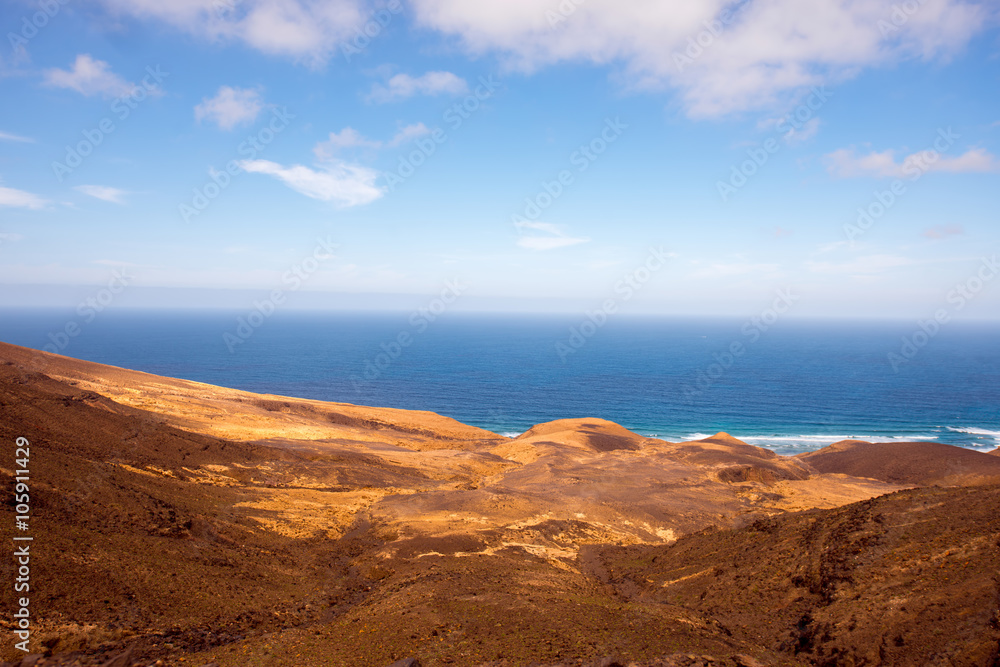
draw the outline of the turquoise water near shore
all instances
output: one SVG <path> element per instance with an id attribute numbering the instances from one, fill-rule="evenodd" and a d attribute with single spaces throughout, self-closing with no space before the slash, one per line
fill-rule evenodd
<path id="1" fill-rule="evenodd" d="M 429 410 L 505 434 L 518 434 L 539 422 L 568 417 L 602 417 L 646 435 L 677 441 L 722 431 L 785 454 L 811 450 L 848 437 L 876 440 L 932 440 L 988 451 L 1000 443 L 1000 323 L 949 323 L 912 350 L 903 345 L 919 330 L 915 322 L 780 321 L 764 329 L 743 321 L 720 319 L 614 317 L 599 327 L 578 316 L 515 316 L 454 314 L 281 312 L 241 327 L 238 312 L 120 310 L 100 313 L 91 321 L 73 312 L 27 309 L 0 311 L 0 340 L 29 347 L 56 349 L 67 356 L 252 391 L 360 404 Z M 77 336 L 62 336 L 69 321 L 80 327 Z M 901 357 L 894 369 L 890 353 Z"/>

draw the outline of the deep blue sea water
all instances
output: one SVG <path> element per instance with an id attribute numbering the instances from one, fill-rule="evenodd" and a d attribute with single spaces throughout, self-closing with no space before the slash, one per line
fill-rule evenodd
<path id="1" fill-rule="evenodd" d="M 586 337 L 571 337 L 571 327 L 580 327 L 581 316 L 444 315 L 432 323 L 407 314 L 276 312 L 230 352 L 222 335 L 237 334 L 237 317 L 247 312 L 121 310 L 102 312 L 89 323 L 77 313 L 51 310 L 1 310 L 0 341 L 41 349 L 71 321 L 80 327 L 79 335 L 63 340 L 62 354 L 97 362 L 253 391 L 359 404 L 430 410 L 505 434 L 518 434 L 536 423 L 567 417 L 602 417 L 641 433 L 674 441 L 722 431 L 786 454 L 814 449 L 844 438 L 934 440 L 988 451 L 1000 444 L 1000 323 L 948 323 L 896 371 L 887 358 L 917 331 L 915 322 L 856 322 L 780 321 L 756 338 L 737 320 L 616 317 Z M 560 357 L 558 343 L 574 351 Z M 738 343 L 743 354 L 725 356 Z M 402 333 L 410 345 L 395 347 Z"/>

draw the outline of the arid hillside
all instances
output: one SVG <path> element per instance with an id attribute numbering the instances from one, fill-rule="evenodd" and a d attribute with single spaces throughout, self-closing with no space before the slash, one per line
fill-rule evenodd
<path id="1" fill-rule="evenodd" d="M 679 444 L 648 438 L 596 417 L 541 423 L 514 440 L 434 414 L 262 395 L 94 364 L 0 343 L 0 434 L 12 456 L 0 466 L 8 490 L 13 488 L 15 438 L 31 442 L 32 650 L 48 656 L 39 665 L 155 665 L 340 665 L 381 667 L 410 656 L 424 665 L 584 664 L 616 655 L 623 663 L 751 665 L 866 664 L 893 655 L 893 664 L 995 664 L 997 652 L 997 458 L 944 445 L 845 443 L 791 459 L 722 434 Z M 14 497 L 8 491 L 3 522 L 14 525 Z M 23 659 L 7 642 L 0 659 Z M 13 592 L 6 586 L 5 606 L 14 608 Z M 5 558 L 4 577 L 13 577 L 12 561 Z"/>

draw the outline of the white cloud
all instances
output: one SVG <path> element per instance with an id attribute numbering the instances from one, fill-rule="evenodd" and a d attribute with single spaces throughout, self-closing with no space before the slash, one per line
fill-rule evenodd
<path id="1" fill-rule="evenodd" d="M 274 176 L 299 193 L 318 200 L 335 202 L 342 207 L 350 207 L 369 203 L 382 197 L 384 192 L 374 184 L 378 174 L 375 170 L 332 159 L 317 170 L 301 165 L 284 166 L 267 160 L 244 160 L 239 165 L 246 171 Z"/>
<path id="2" fill-rule="evenodd" d="M 982 148 L 968 150 L 963 154 L 955 157 L 943 156 L 931 167 L 931 171 L 936 171 L 956 173 L 980 173 L 1000 171 L 1000 163 L 997 158 Z"/>
<path id="3" fill-rule="evenodd" d="M 266 54 L 300 59 L 311 65 L 321 65 L 342 44 L 354 39 L 356 30 L 371 18 L 371 11 L 364 0 L 172 0 L 102 0 L 103 5 L 114 15 L 122 14 L 165 22 L 184 31 L 212 41 L 232 41 L 241 42 Z"/>
<path id="4" fill-rule="evenodd" d="M 843 178 L 870 176 L 889 178 L 911 176 L 918 173 L 939 172 L 962 173 L 983 173 L 1000 171 L 1000 161 L 983 148 L 969 149 L 964 153 L 954 157 L 929 151 L 922 151 L 908 155 L 901 160 L 897 160 L 893 149 L 860 155 L 854 148 L 837 150 L 825 156 L 828 171 L 832 176 Z"/>
<path id="5" fill-rule="evenodd" d="M 329 133 L 328 140 L 317 144 L 314 148 L 314 152 L 319 159 L 329 159 L 342 149 L 353 148 L 379 148 L 383 145 L 381 141 L 367 139 L 356 130 L 350 127 L 346 127 L 338 133 L 334 132 Z"/>
<path id="6" fill-rule="evenodd" d="M 93 59 L 89 54 L 79 54 L 69 71 L 56 68 L 49 69 L 44 72 L 44 83 L 49 86 L 74 90 L 86 96 L 99 95 L 109 98 L 121 97 L 130 94 L 135 90 L 136 86 L 111 71 L 110 66 L 107 62 Z"/>
<path id="7" fill-rule="evenodd" d="M 105 259 L 100 259 L 98 260 L 92 260 L 91 263 L 96 265 L 109 266 L 121 268 L 133 268 L 140 267 L 141 265 L 129 262 Z"/>
<path id="8" fill-rule="evenodd" d="M 0 141 L 7 141 L 25 143 L 34 143 L 34 139 L 13 134 L 0 131 Z"/>
<path id="9" fill-rule="evenodd" d="M 781 267 L 776 264 L 759 264 L 737 261 L 730 261 L 722 263 L 712 263 L 692 272 L 689 277 L 693 279 L 714 279 L 753 274 L 762 274 L 767 277 L 777 277 L 781 272 Z M 701 262 L 692 262 L 696 265 Z"/>
<path id="10" fill-rule="evenodd" d="M 964 229 L 962 225 L 954 224 L 950 224 L 948 225 L 941 225 L 930 228 L 924 231 L 922 235 L 926 238 L 937 240 L 946 238 L 951 236 L 964 235 Z"/>
<path id="11" fill-rule="evenodd" d="M 893 6 L 888 0 L 778 0 L 745 3 L 738 16 L 728 24 L 716 23 L 717 36 L 706 30 L 724 9 L 733 9 L 732 0 L 589 0 L 585 3 L 560 3 L 549 0 L 511 0 L 501 3 L 472 3 L 465 0 L 413 0 L 418 24 L 458 37 L 466 50 L 475 55 L 498 52 L 510 67 L 527 71 L 564 61 L 588 61 L 598 64 L 618 64 L 624 71 L 626 81 L 637 88 L 676 88 L 690 116 L 716 116 L 751 108 L 768 106 L 799 89 L 850 77 L 863 69 L 914 57 L 928 59 L 960 50 L 985 24 L 989 6 L 968 0 L 922 0 L 919 7 L 898 30 L 891 22 Z M 692 49 L 688 63 L 685 50 L 700 40 L 708 45 Z"/>
<path id="12" fill-rule="evenodd" d="M 387 143 L 386 146 L 395 147 L 428 134 L 432 131 L 421 122 L 402 127 Z"/>
<path id="13" fill-rule="evenodd" d="M 809 261 L 805 262 L 805 268 L 811 272 L 825 274 L 862 276 L 867 275 L 880 274 L 890 270 L 915 264 L 914 260 L 901 256 L 885 254 L 874 254 L 858 257 L 848 262 L 827 262 Z"/>
<path id="14" fill-rule="evenodd" d="M 852 241 L 838 241 L 829 243 L 819 246 L 813 254 L 813 255 L 824 254 L 852 247 Z"/>
<path id="15" fill-rule="evenodd" d="M 788 131 L 784 136 L 785 141 L 791 145 L 799 144 L 804 142 L 816 135 L 819 129 L 821 123 L 820 119 L 817 117 L 811 119 L 797 129 L 793 128 Z"/>
<path id="16" fill-rule="evenodd" d="M 124 204 L 124 197 L 128 192 L 112 187 L 93 185 L 81 185 L 73 188 L 84 194 L 107 202 L 119 204 Z"/>
<path id="17" fill-rule="evenodd" d="M 553 224 L 537 222 L 520 221 L 514 223 L 515 228 L 521 233 L 517 242 L 518 246 L 527 249 L 537 251 L 549 250 L 589 242 L 589 238 L 568 237 L 560 228 Z M 543 231 L 544 235 L 523 235 L 523 230 Z"/>
<path id="18" fill-rule="evenodd" d="M 416 78 L 406 74 L 398 74 L 392 77 L 384 84 L 374 84 L 366 99 L 375 102 L 391 102 L 411 97 L 418 94 L 427 95 L 436 95 L 445 93 L 454 94 L 460 94 L 468 91 L 468 85 L 463 79 L 450 72 L 442 71 L 432 71 Z"/>
<path id="19" fill-rule="evenodd" d="M 255 89 L 238 88 L 222 85 L 213 98 L 205 98 L 194 109 L 196 119 L 200 122 L 206 119 L 217 124 L 221 129 L 230 130 L 237 126 L 250 124 L 256 119 L 263 107 L 263 102 L 259 91 Z"/>
<path id="20" fill-rule="evenodd" d="M 0 186 L 0 207 L 4 206 L 9 207 L 26 208 L 36 210 L 47 207 L 48 202 L 34 194 L 21 190 Z"/>
<path id="21" fill-rule="evenodd" d="M 332 160 L 342 149 L 359 148 L 380 149 L 384 147 L 396 147 L 431 132 L 422 122 L 401 127 L 393 137 L 386 141 L 368 139 L 356 130 L 350 127 L 346 127 L 338 133 L 331 132 L 326 141 L 318 143 L 313 150 L 317 158 L 321 160 Z"/>

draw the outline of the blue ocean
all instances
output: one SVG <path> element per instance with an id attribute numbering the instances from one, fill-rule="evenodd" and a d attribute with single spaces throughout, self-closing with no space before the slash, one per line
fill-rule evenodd
<path id="1" fill-rule="evenodd" d="M 599 326 L 580 316 L 554 316 L 448 314 L 280 312 L 248 323 L 244 312 L 206 311 L 108 310 L 90 320 L 72 311 L 28 309 L 0 311 L 0 340 L 91 361 L 252 391 L 349 403 L 434 411 L 499 433 L 515 435 L 540 422 L 569 417 L 601 417 L 643 434 L 678 441 L 723 431 L 786 455 L 814 449 L 844 438 L 876 440 L 932 440 L 987 451 L 1000 445 L 1000 323 L 950 323 L 927 336 L 912 322 L 780 321 L 764 329 L 743 321 L 720 319 L 613 317 Z M 78 326 L 76 336 L 64 336 L 67 322 Z"/>

